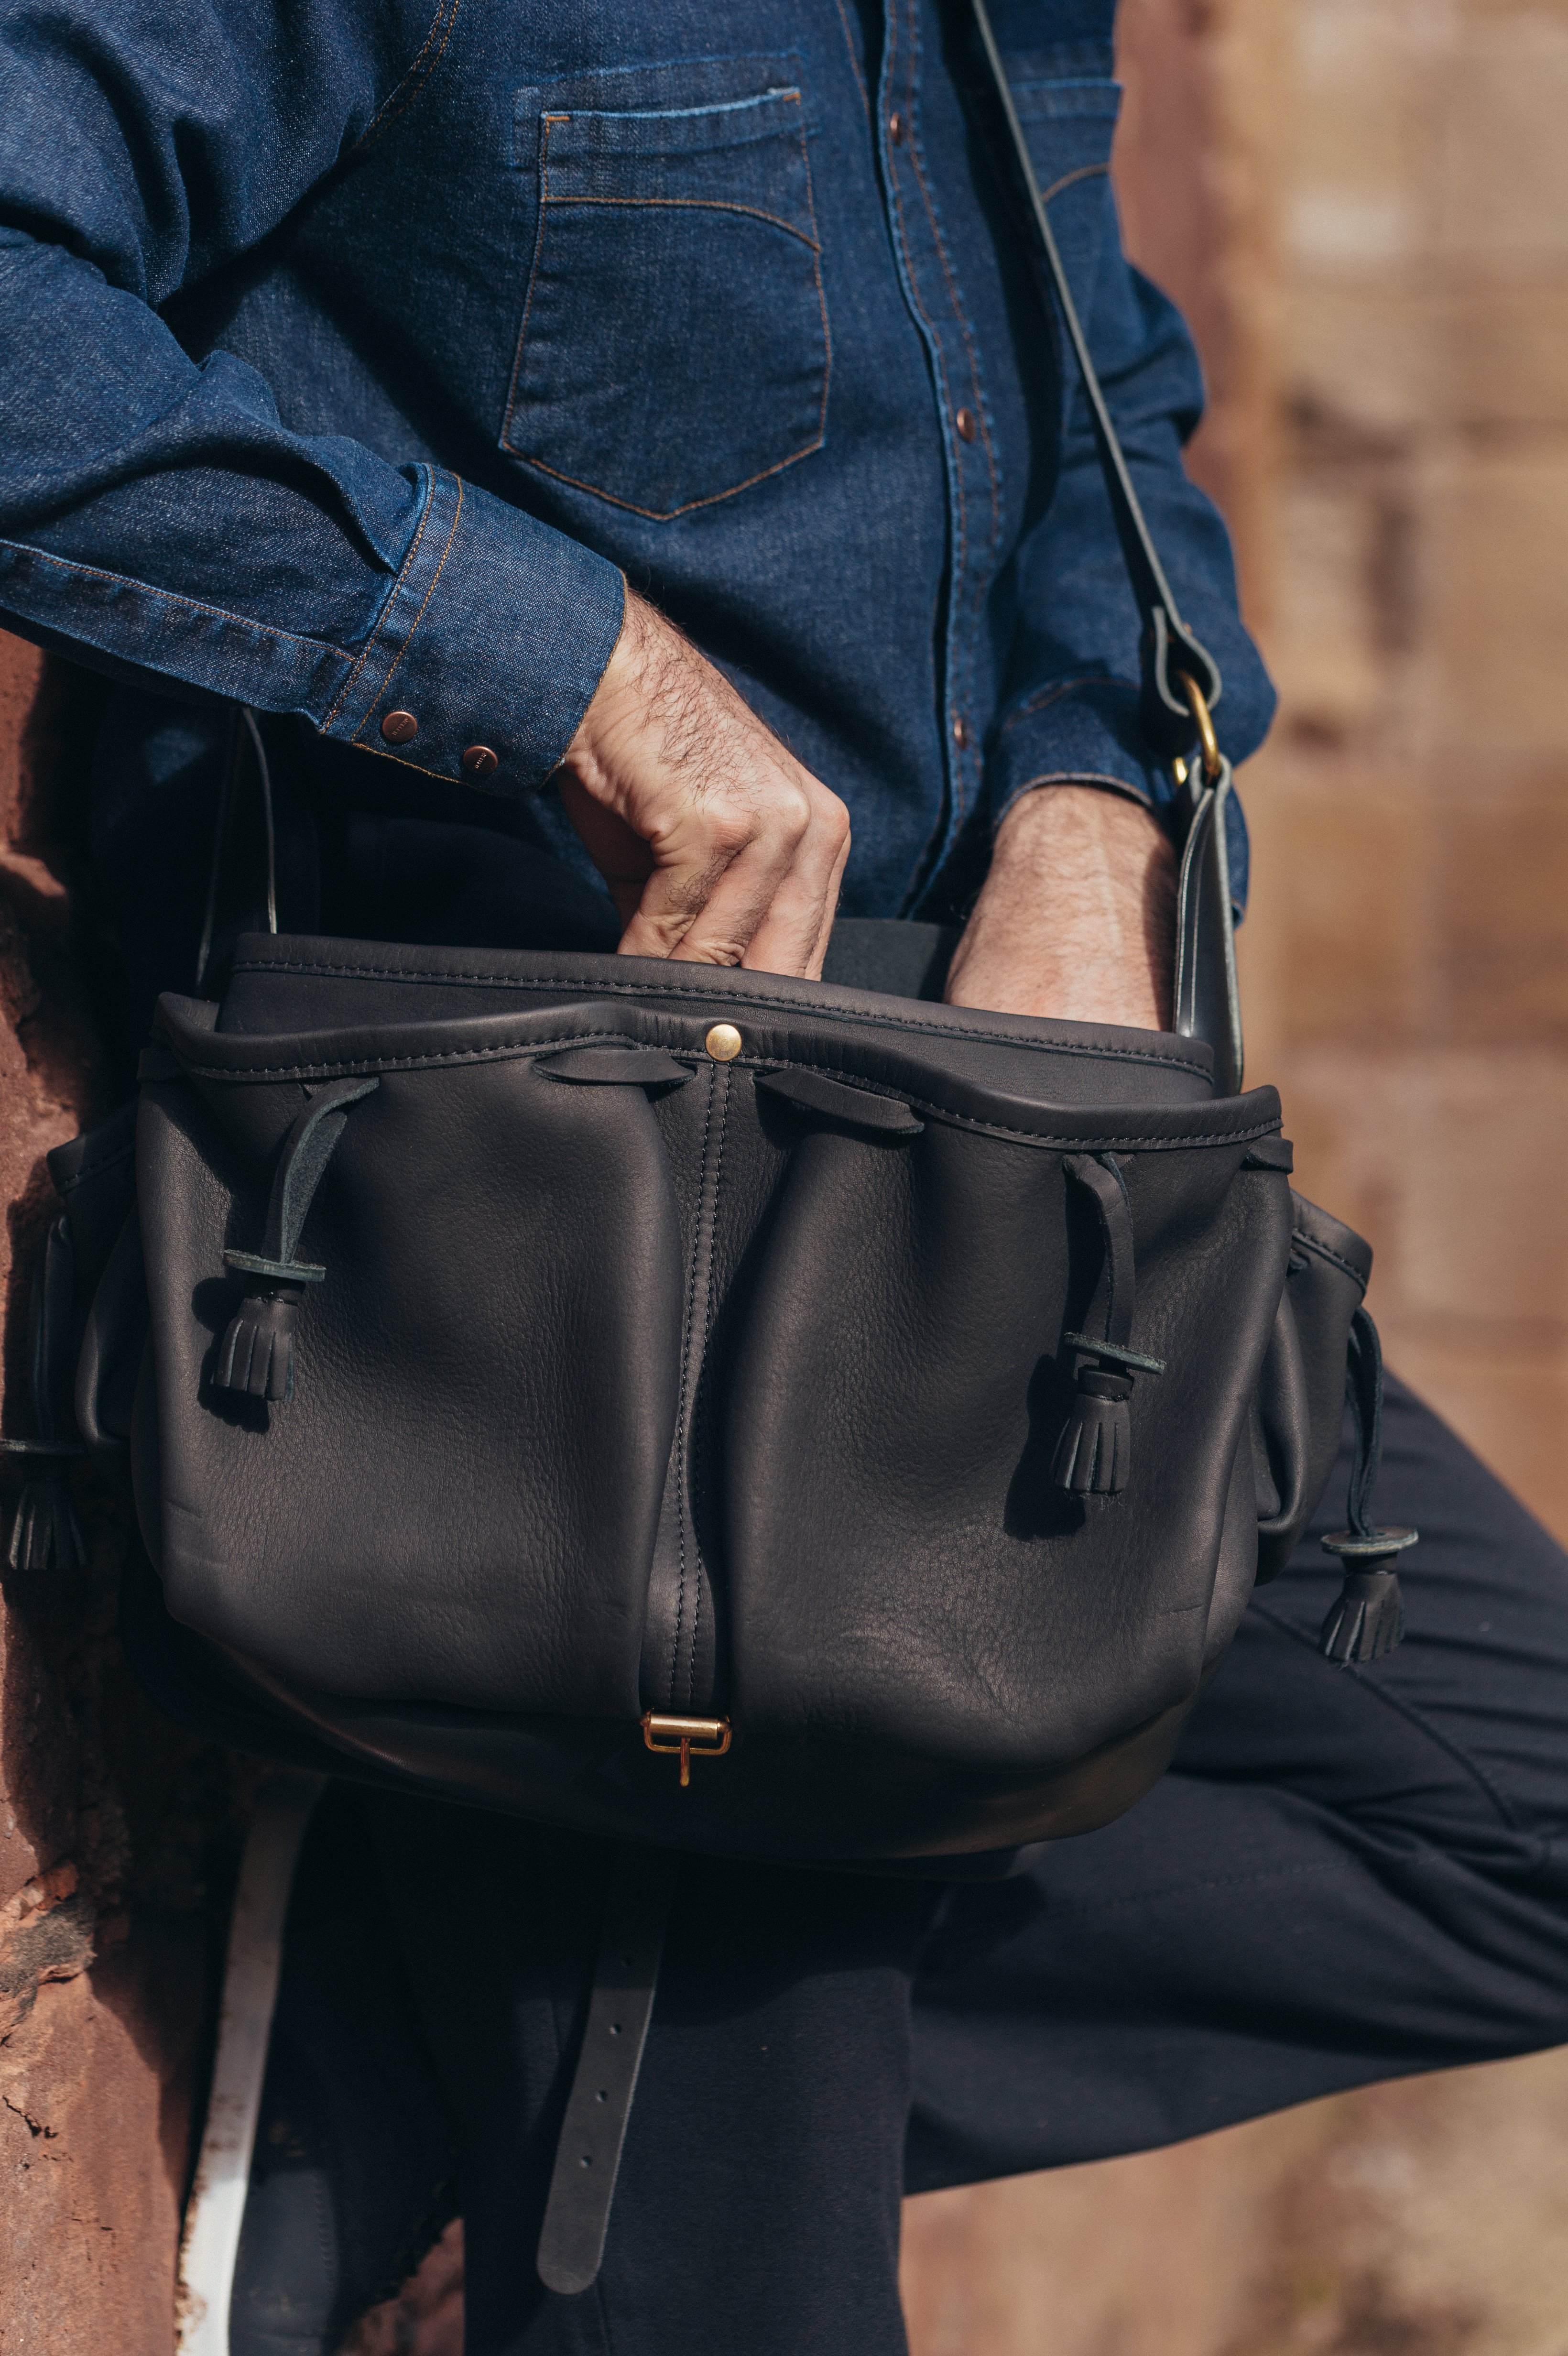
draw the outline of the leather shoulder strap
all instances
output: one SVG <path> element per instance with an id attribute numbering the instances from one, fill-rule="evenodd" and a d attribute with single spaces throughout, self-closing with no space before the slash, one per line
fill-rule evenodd
<path id="1" fill-rule="evenodd" d="M 1082 379 L 1111 509 L 1140 620 L 1140 722 L 1148 743 L 1160 756 L 1188 763 L 1179 906 L 1173 1020 L 1179 1034 L 1204 1039 L 1215 1051 L 1215 1094 L 1229 1095 L 1241 1090 L 1243 1061 L 1224 809 L 1231 785 L 1230 765 L 1220 753 L 1205 710 L 1202 724 L 1183 684 L 1184 674 L 1210 710 L 1219 701 L 1221 685 L 1218 666 L 1181 617 L 1138 501 L 1079 316 L 985 0 L 972 0 L 974 14 L 1037 234 L 1040 254 Z"/>
<path id="2" fill-rule="evenodd" d="M 1142 510 L 1103 393 L 1049 217 L 985 0 L 972 0 L 975 17 L 1031 212 L 1041 255 L 1089 402 L 1096 446 L 1129 579 L 1142 621 L 1140 722 L 1152 746 L 1165 758 L 1189 755 L 1199 740 L 1194 717 L 1179 681 L 1182 671 L 1190 674 L 1211 709 L 1219 701 L 1222 685 L 1217 664 L 1181 619 Z"/>

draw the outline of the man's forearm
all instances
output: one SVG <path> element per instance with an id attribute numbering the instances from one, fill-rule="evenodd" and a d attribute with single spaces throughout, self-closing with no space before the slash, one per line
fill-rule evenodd
<path id="1" fill-rule="evenodd" d="M 990 873 L 955 957 L 945 996 L 951 1003 L 1005 1012 L 1166 1030 L 1170 1022 L 1177 867 L 1172 843 L 1154 816 L 1131 798 L 1093 787 L 1052 787 L 1022 795 L 998 831 Z"/>

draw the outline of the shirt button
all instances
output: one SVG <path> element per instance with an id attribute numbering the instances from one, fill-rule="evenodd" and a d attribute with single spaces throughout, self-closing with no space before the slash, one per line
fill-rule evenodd
<path id="1" fill-rule="evenodd" d="M 895 112 L 889 117 L 888 133 L 890 143 L 895 146 L 901 145 L 905 132 L 904 119 L 901 113 Z"/>
<path id="2" fill-rule="evenodd" d="M 969 726 L 965 719 L 961 716 L 953 721 L 953 735 L 955 743 L 960 750 L 967 748 L 971 741 L 971 734 Z"/>
<path id="3" fill-rule="evenodd" d="M 976 423 L 974 412 L 966 407 L 962 407 L 956 412 L 955 423 L 958 435 L 966 444 L 971 443 L 976 439 Z"/>
<path id="4" fill-rule="evenodd" d="M 398 709 L 387 713 L 380 724 L 380 734 L 388 744 L 400 744 L 409 743 L 417 733 L 419 723 L 415 715 L 407 710 Z"/>
<path id="5" fill-rule="evenodd" d="M 492 748 L 482 744 L 475 744 L 466 748 L 462 756 L 462 766 L 466 772 L 477 778 L 488 777 L 499 766 L 499 756 Z"/>

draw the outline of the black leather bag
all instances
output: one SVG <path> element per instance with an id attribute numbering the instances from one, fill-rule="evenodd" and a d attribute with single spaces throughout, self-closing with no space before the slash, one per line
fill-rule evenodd
<path id="1" fill-rule="evenodd" d="M 1223 819 L 1230 775 L 1206 731 L 1220 680 L 1179 616 L 1143 528 L 996 61 L 1061 313 L 1095 412 L 1109 491 L 1144 617 L 1145 727 L 1185 775 L 1174 1033 L 982 1014 L 936 1003 L 947 938 L 923 926 L 840 925 L 824 983 L 603 955 L 443 950 L 257 933 L 240 940 L 219 999 L 164 999 L 135 1114 L 135 1204 L 110 1253 L 105 1202 L 128 1175 L 126 1121 L 59 1153 L 55 1298 L 80 1303 L 80 1440 L 104 1462 L 129 1452 L 144 1552 L 127 1586 L 127 1630 L 146 1675 L 173 1708 L 258 1749 L 613 1837 L 755 1857 L 882 1864 L 971 1857 L 1103 1825 L 1157 1778 L 1259 1579 L 1279 1570 L 1315 1508 L 1337 1450 L 1350 1340 L 1367 1435 L 1330 1653 L 1365 1658 L 1398 1633 L 1392 1547 L 1365 1515 L 1375 1450 L 1376 1344 L 1360 1310 L 1371 1253 L 1348 1229 L 1292 1194 L 1275 1091 L 1243 1091 Z"/>

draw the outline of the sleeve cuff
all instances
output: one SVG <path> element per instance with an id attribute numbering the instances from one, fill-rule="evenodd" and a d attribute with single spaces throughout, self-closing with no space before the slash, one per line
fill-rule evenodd
<path id="1" fill-rule="evenodd" d="M 1092 676 L 1058 683 L 1031 696 L 1003 721 L 989 748 L 987 766 L 987 796 L 994 830 L 1023 792 L 1049 784 L 1092 783 L 1126 793 L 1150 808 L 1170 800 L 1176 788 L 1168 767 L 1149 756 L 1140 736 L 1137 691 L 1122 680 Z"/>
<path id="2" fill-rule="evenodd" d="M 577 541 L 443 470 L 424 467 L 422 509 L 406 555 L 371 634 L 320 725 L 323 734 L 438 777 L 517 797 L 537 788 L 558 764 L 587 708 L 619 636 L 626 592 L 620 570 Z"/>
<path id="3" fill-rule="evenodd" d="M 1169 766 L 1147 755 L 1138 726 L 1138 691 L 1124 681 L 1092 676 L 1062 682 L 1031 696 L 1003 721 L 990 746 L 987 765 L 987 794 L 993 834 L 1016 801 L 1027 791 L 1055 785 L 1088 785 L 1122 793 L 1156 810 L 1170 803 L 1178 790 Z M 1238 795 L 1232 790 L 1224 807 L 1234 909 L 1239 920 L 1246 901 L 1250 864 L 1247 830 Z"/>

